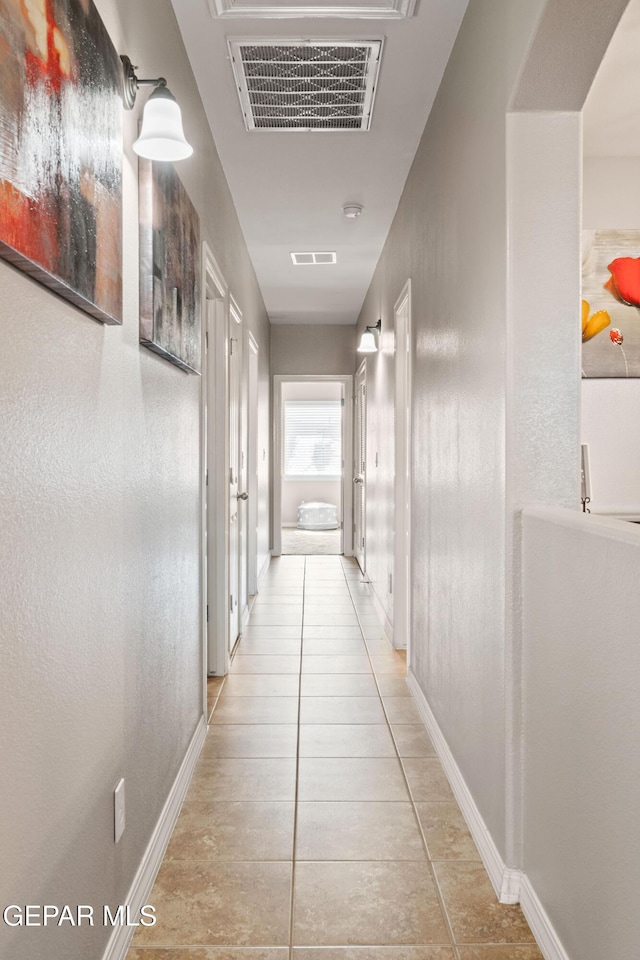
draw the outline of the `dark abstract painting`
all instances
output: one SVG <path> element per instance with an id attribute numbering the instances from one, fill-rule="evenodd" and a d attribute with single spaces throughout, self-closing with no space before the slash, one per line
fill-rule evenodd
<path id="1" fill-rule="evenodd" d="M 172 165 L 141 160 L 139 166 L 140 212 L 140 342 L 189 373 L 200 373 L 201 363 L 200 274 L 200 227 L 198 215 Z"/>
<path id="2" fill-rule="evenodd" d="M 92 0 L 0 0 L 0 255 L 99 320 L 108 323 L 122 323 L 122 127 L 121 64 Z"/>

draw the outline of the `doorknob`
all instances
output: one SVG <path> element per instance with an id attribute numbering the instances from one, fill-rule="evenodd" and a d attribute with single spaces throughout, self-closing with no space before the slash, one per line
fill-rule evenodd
<path id="1" fill-rule="evenodd" d="M 245 501 L 248 500 L 249 495 L 245 492 L 242 493 L 238 494 L 237 495 L 237 499 Z"/>
<path id="2" fill-rule="evenodd" d="M 363 480 L 362 479 L 358 477 L 354 477 L 353 479 L 353 483 L 356 484 L 362 484 L 363 482 Z"/>

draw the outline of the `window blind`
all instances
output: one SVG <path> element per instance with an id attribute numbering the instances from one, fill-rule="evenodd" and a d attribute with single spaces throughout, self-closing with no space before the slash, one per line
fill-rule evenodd
<path id="1" fill-rule="evenodd" d="M 285 401 L 284 410 L 284 475 L 291 477 L 340 477 L 342 472 L 342 401 Z"/>

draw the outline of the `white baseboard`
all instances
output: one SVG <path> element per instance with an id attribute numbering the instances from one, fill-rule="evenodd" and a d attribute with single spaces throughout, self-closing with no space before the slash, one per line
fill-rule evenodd
<path id="1" fill-rule="evenodd" d="M 206 735 L 206 722 L 203 714 L 192 737 L 185 756 L 159 818 L 129 891 L 125 902 L 130 908 L 130 915 L 137 918 L 141 907 L 147 903 L 167 846 L 176 822 Z M 136 927 L 115 926 L 101 960 L 124 960 Z"/>
<path id="2" fill-rule="evenodd" d="M 519 902 L 521 872 L 506 866 L 486 825 L 421 688 L 413 672 L 409 669 L 407 682 L 446 774 L 456 799 L 476 845 L 484 866 L 500 902 L 512 904 Z"/>
<path id="3" fill-rule="evenodd" d="M 545 959 L 546 960 L 570 960 L 543 906 L 533 888 L 528 877 L 524 873 L 521 878 L 520 891 L 520 902 L 521 908 L 535 938 Z"/>
<path id="4" fill-rule="evenodd" d="M 520 903 L 521 908 L 545 960 L 570 960 L 552 924 L 527 875 L 521 871 L 506 866 L 481 815 L 422 690 L 414 674 L 409 670 L 407 680 L 408 685 L 449 780 L 452 789 L 498 898 L 501 903 L 509 904 Z"/>
<path id="5" fill-rule="evenodd" d="M 371 582 L 370 581 L 371 597 L 377 614 L 380 620 L 385 634 L 393 646 L 393 626 L 391 622 L 388 618 Z"/>

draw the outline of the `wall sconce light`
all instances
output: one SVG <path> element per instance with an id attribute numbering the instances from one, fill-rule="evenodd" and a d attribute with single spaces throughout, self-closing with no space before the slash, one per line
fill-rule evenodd
<path id="1" fill-rule="evenodd" d="M 374 353 L 379 351 L 374 333 L 380 336 L 382 322 L 380 318 L 375 325 L 366 326 L 365 330 L 362 335 L 360 343 L 357 349 L 357 353 Z"/>
<path id="2" fill-rule="evenodd" d="M 131 110 L 135 104 L 138 87 L 151 86 L 156 87 L 144 107 L 142 125 L 138 139 L 133 144 L 133 149 L 140 156 L 157 161 L 176 161 L 192 156 L 193 149 L 184 136 L 180 107 L 166 84 L 166 79 L 162 77 L 154 79 L 139 79 L 135 73 L 135 67 L 127 56 L 121 55 L 124 73 L 123 94 L 124 106 Z"/>

